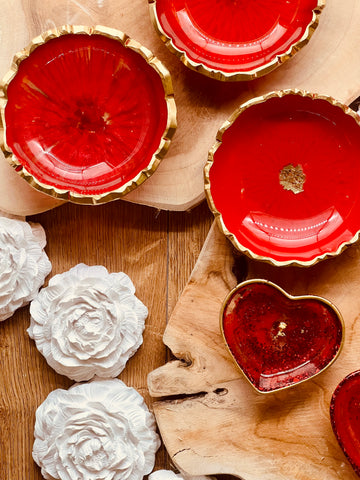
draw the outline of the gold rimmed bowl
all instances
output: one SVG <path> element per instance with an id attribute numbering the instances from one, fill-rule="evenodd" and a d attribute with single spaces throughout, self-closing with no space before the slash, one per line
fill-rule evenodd
<path id="1" fill-rule="evenodd" d="M 188 67 L 212 78 L 224 81 L 250 80 L 267 74 L 282 64 L 308 43 L 319 22 L 319 16 L 325 4 L 325 0 L 228 0 L 221 2 L 209 2 L 202 0 L 188 2 L 184 0 L 149 0 L 151 16 L 156 30 L 169 49 Z"/>
<path id="2" fill-rule="evenodd" d="M 323 259 L 337 255 L 347 246 L 358 240 L 360 228 L 360 120 L 357 114 L 348 107 L 330 97 L 298 90 L 284 90 L 266 94 L 241 105 L 223 125 L 218 132 L 216 141 L 210 151 L 204 172 L 207 201 L 221 229 L 238 250 L 257 260 L 267 261 L 277 266 L 295 265 L 310 266 Z"/>
<path id="3" fill-rule="evenodd" d="M 15 56 L 11 69 L 3 80 L 1 91 L 1 115 L 4 132 L 2 148 L 6 157 L 15 170 L 35 188 L 54 197 L 79 203 L 90 204 L 103 203 L 121 197 L 141 184 L 155 171 L 168 149 L 176 127 L 176 109 L 170 75 L 166 68 L 150 51 L 122 32 L 101 26 L 65 26 L 46 32 L 32 41 L 28 47 Z"/>

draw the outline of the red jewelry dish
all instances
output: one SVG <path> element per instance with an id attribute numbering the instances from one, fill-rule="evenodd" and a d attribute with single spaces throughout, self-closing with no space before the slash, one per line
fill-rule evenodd
<path id="1" fill-rule="evenodd" d="M 349 108 L 330 98 L 295 90 L 288 90 L 269 94 L 246 103 L 239 108 L 218 132 L 217 141 L 211 150 L 204 172 L 207 199 L 221 229 L 238 249 L 255 259 L 267 261 L 275 265 L 293 265 L 309 266 L 324 258 L 339 254 L 345 247 L 358 239 L 360 227 L 360 132 L 358 115 Z"/>
<path id="2" fill-rule="evenodd" d="M 337 309 L 329 302 L 323 298 L 312 296 L 292 297 L 275 284 L 264 280 L 251 280 L 242 283 L 232 290 L 224 302 L 221 314 L 220 323 L 224 339 L 233 358 L 253 387 L 260 393 L 269 393 L 293 386 L 317 375 L 322 372 L 334 362 L 340 351 L 343 340 L 343 320 Z"/>
<path id="3" fill-rule="evenodd" d="M 5 126 L 5 153 L 20 174 L 39 190 L 57 197 L 81 203 L 92 203 L 105 202 L 119 197 L 136 187 L 152 174 L 167 150 L 176 126 L 176 111 L 169 72 L 149 51 L 123 33 L 103 27 L 63 27 L 35 39 L 30 47 L 15 58 L 16 68 L 7 75 L 3 89 L 7 104 L 2 110 L 2 119 Z"/>
<path id="4" fill-rule="evenodd" d="M 307 43 L 318 24 L 319 15 L 325 4 L 325 0 L 231 0 L 210 2 L 203 0 L 149 0 L 152 19 L 157 31 L 170 50 L 179 56 L 182 62 L 189 67 L 211 77 L 221 80 L 247 80 L 264 75 L 283 63 Z"/>
<path id="5" fill-rule="evenodd" d="M 330 414 L 333 431 L 343 451 L 356 473 L 360 476 L 360 417 L 359 413 L 360 405 L 360 370 L 350 374 L 340 382 L 333 394 L 330 407 Z"/>

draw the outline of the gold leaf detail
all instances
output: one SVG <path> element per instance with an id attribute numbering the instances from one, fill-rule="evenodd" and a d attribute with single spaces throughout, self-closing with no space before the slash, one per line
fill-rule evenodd
<path id="1" fill-rule="evenodd" d="M 306 175 L 305 175 L 301 165 L 294 166 L 291 164 L 286 166 L 280 171 L 279 178 L 280 184 L 285 190 L 289 190 L 296 194 L 300 193 L 304 191 L 303 186 L 306 180 Z"/>

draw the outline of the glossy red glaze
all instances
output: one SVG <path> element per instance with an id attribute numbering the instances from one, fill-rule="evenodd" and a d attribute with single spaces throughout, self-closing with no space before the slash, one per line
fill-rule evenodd
<path id="1" fill-rule="evenodd" d="M 333 394 L 330 407 L 330 413 L 333 430 L 340 445 L 346 456 L 350 462 L 356 473 L 360 476 L 360 371 L 356 371 L 347 376 L 337 387 Z"/>
<path id="2" fill-rule="evenodd" d="M 339 351 L 342 341 L 342 324 L 337 314 L 331 306 L 320 299 L 309 296 L 301 299 L 290 298 L 273 285 L 261 282 L 241 284 L 228 298 L 222 317 L 222 328 L 225 340 L 234 359 L 248 379 L 258 391 L 265 393 L 291 386 L 308 379 L 325 369 L 334 359 Z"/>
<path id="3" fill-rule="evenodd" d="M 100 35 L 68 34 L 51 40 L 35 49 L 19 66 L 18 72 L 7 89 L 8 100 L 5 110 L 6 134 L 7 144 L 21 163 L 36 179 L 44 184 L 86 195 L 93 195 L 111 191 L 121 187 L 145 169 L 158 148 L 167 123 L 167 107 L 161 78 L 140 54 L 122 45 L 119 41 Z"/>
<path id="4" fill-rule="evenodd" d="M 327 101 L 289 94 L 283 97 L 270 98 L 266 102 L 253 105 L 242 112 L 233 124 L 224 133 L 221 144 L 215 153 L 209 175 L 211 196 L 217 210 L 221 213 L 224 224 L 228 231 L 235 235 L 239 248 L 265 260 L 288 263 L 314 262 L 319 257 L 337 252 L 340 246 L 353 240 L 360 228 L 360 128 L 353 117 Z M 304 177 L 303 191 L 296 193 L 283 187 L 280 181 L 280 173 L 288 165 L 301 170 Z"/>
<path id="5" fill-rule="evenodd" d="M 217 0 L 210 2 L 206 0 L 156 0 L 156 14 L 161 27 L 164 32 L 178 50 L 185 52 L 190 60 L 196 63 L 200 63 L 211 69 L 228 73 L 241 72 L 249 72 L 260 69 L 276 60 L 276 56 L 286 53 L 290 48 L 302 38 L 313 18 L 313 10 L 318 6 L 318 0 L 229 0 L 221 1 Z"/>

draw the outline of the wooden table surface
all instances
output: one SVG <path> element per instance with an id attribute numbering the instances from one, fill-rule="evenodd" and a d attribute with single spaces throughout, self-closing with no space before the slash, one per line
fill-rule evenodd
<path id="1" fill-rule="evenodd" d="M 81 262 L 91 265 L 104 265 L 112 272 L 125 271 L 135 283 L 138 297 L 147 305 L 149 312 L 142 346 L 119 377 L 142 394 L 150 407 L 151 401 L 147 388 L 147 374 L 167 362 L 169 354 L 162 342 L 162 336 L 168 319 L 197 259 L 212 222 L 212 215 L 204 202 L 189 212 L 167 212 L 119 200 L 102 206 L 90 207 L 67 204 L 27 219 L 40 223 L 45 229 L 48 243 L 46 249 L 53 266 L 50 276 L 66 271 Z M 152 49 L 171 71 L 177 100 L 179 125 L 171 150 L 154 176 L 131 194 L 131 201 L 155 206 L 164 205 L 173 211 L 195 205 L 203 196 L 202 167 L 218 128 L 238 104 L 247 85 L 219 84 L 189 71 L 173 57 L 160 40 L 149 23 L 147 0 L 137 0 L 0 0 L 0 68 L 2 76 L 8 69 L 13 54 L 25 46 L 31 38 L 50 28 L 63 24 L 101 24 L 122 29 Z M 51 390 L 58 388 L 67 388 L 74 382 L 55 373 L 47 364 L 25 331 L 29 325 L 29 306 L 21 309 L 11 318 L 0 324 L 0 480 L 42 480 L 41 472 L 31 458 L 35 411 Z M 332 95 L 348 104 L 359 95 L 360 64 L 357 53 L 360 34 L 357 21 L 360 17 L 360 4 L 355 0 L 328 0 L 321 23 L 309 46 L 297 54 L 295 58 L 262 81 L 252 82 L 250 94 L 255 96 L 276 88 L 297 87 Z M 0 209 L 18 203 L 17 213 L 24 212 L 29 205 L 25 187 L 0 171 Z M 156 469 L 170 467 L 166 453 L 163 447 L 157 455 Z M 45 207 L 36 198 L 30 205 L 31 214 Z M 196 103 L 196 115 L 192 107 Z"/>
<path id="2" fill-rule="evenodd" d="M 104 265 L 112 272 L 123 271 L 129 275 L 136 287 L 138 296 L 147 306 L 149 310 L 144 336 L 144 343 L 127 365 L 120 377 L 125 383 L 136 388 L 144 397 L 150 407 L 151 403 L 147 388 L 147 376 L 149 372 L 165 363 L 168 354 L 162 342 L 162 335 L 168 318 L 193 268 L 212 221 L 212 217 L 205 203 L 188 212 L 165 212 L 119 200 L 102 206 L 90 207 L 68 204 L 27 219 L 39 223 L 44 227 L 47 237 L 46 251 L 52 263 L 52 271 L 48 278 L 64 271 L 81 262 L 91 265 Z M 12 318 L 0 323 L 0 480 L 42 480 L 40 470 L 33 461 L 31 456 L 35 415 L 35 410 L 52 390 L 59 388 L 68 388 L 73 382 L 63 376 L 56 374 L 48 365 L 26 333 L 29 323 L 29 306 L 19 310 Z M 156 469 L 169 467 L 166 451 L 162 447 L 157 454 Z"/>

